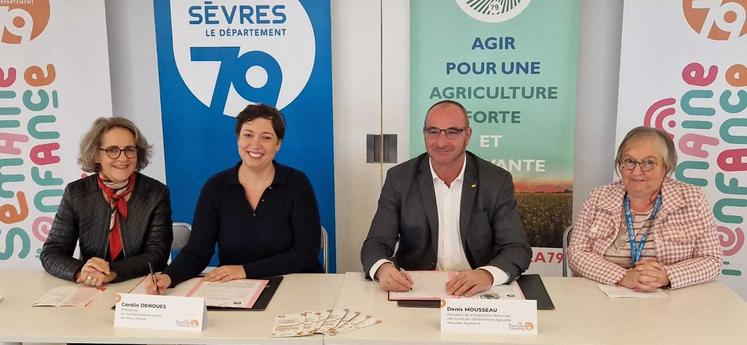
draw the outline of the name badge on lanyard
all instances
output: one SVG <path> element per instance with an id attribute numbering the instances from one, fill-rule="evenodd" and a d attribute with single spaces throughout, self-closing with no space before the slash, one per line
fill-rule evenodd
<path id="1" fill-rule="evenodd" d="M 653 226 L 653 220 L 655 219 L 661 204 L 662 198 L 661 191 L 657 197 L 652 212 L 647 221 L 649 226 L 645 231 L 640 241 L 636 244 L 636 235 L 633 228 L 633 222 L 629 196 L 626 192 L 624 201 L 627 230 L 631 253 L 631 265 L 635 266 L 640 259 L 646 239 L 650 230 Z"/>

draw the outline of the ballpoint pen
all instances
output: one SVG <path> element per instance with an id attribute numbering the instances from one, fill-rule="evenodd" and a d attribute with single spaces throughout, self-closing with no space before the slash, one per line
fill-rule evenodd
<path id="1" fill-rule="evenodd" d="M 157 282 L 153 268 L 149 260 L 148 265 L 153 283 L 157 294 L 160 295 L 159 289 L 157 283 Z"/>
<path id="2" fill-rule="evenodd" d="M 406 272 L 403 268 L 399 267 L 399 269 L 398 269 L 403 278 L 407 279 L 406 280 L 410 281 L 411 280 L 407 278 Z M 409 291 L 413 291 L 413 289 L 414 288 L 410 287 Z"/>

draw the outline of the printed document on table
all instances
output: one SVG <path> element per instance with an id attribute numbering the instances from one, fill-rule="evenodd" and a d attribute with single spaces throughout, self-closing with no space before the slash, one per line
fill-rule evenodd
<path id="1" fill-rule="evenodd" d="M 306 318 L 306 313 L 301 313 L 299 314 L 277 314 L 274 322 L 271 337 L 293 337 L 306 335 L 303 331 Z"/>
<path id="2" fill-rule="evenodd" d="M 267 284 L 269 280 L 242 279 L 225 282 L 210 282 L 203 280 L 200 276 L 186 281 L 180 284 L 173 289 L 167 289 L 162 295 L 194 297 L 201 297 L 205 298 L 206 306 L 210 307 L 233 308 L 252 308 Z M 144 278 L 130 293 L 135 294 L 146 294 Z"/>
<path id="3" fill-rule="evenodd" d="M 65 307 L 84 307 L 90 304 L 93 300 L 96 297 L 106 289 L 86 286 L 64 286 L 62 287 L 55 287 L 50 290 L 33 304 L 34 307 L 42 306 Z"/>
<path id="4" fill-rule="evenodd" d="M 414 282 L 412 290 L 404 292 L 389 292 L 389 300 L 439 300 L 443 298 L 459 298 L 458 296 L 448 295 L 446 292 L 446 282 L 453 278 L 459 272 L 439 271 L 408 271 Z M 523 300 L 525 298 L 517 282 L 513 281 L 513 283 L 497 286 L 471 297 L 472 298 L 497 299 L 518 299 Z"/>
<path id="5" fill-rule="evenodd" d="M 625 287 L 619 286 L 613 286 L 602 284 L 598 284 L 599 289 L 603 291 L 608 297 L 613 298 L 657 298 L 668 297 L 667 293 L 660 289 L 658 289 L 652 292 L 637 292 Z"/>
<path id="6" fill-rule="evenodd" d="M 204 297 L 207 306 L 214 307 L 243 308 L 251 308 L 259 297 L 269 280 L 240 279 L 226 282 L 209 282 L 201 280 L 187 296 L 190 297 Z"/>

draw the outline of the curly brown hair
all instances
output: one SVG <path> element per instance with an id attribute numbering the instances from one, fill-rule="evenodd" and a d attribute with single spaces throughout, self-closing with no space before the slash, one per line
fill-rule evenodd
<path id="1" fill-rule="evenodd" d="M 147 166 L 152 153 L 152 147 L 134 123 L 126 118 L 120 117 L 111 117 L 109 118 L 101 117 L 95 120 L 90 130 L 81 138 L 78 161 L 83 171 L 91 173 L 100 171 L 100 167 L 96 160 L 96 156 L 100 147 L 102 136 L 108 131 L 116 127 L 125 129 L 131 132 L 135 139 L 135 145 L 138 151 L 136 170 L 141 170 Z"/>

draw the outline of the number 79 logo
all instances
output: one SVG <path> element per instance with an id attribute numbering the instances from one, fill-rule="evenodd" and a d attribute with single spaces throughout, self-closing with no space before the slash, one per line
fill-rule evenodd
<path id="1" fill-rule="evenodd" d="M 683 5 L 684 15 L 690 27 L 702 36 L 714 40 L 732 40 L 744 35 L 747 31 L 747 1 L 743 0 L 684 0 Z"/>
<path id="2" fill-rule="evenodd" d="M 0 42 L 8 44 L 22 44 L 30 41 L 37 37 L 43 32 L 47 25 L 50 17 L 50 7 L 49 0 L 38 0 L 34 1 L 0 1 Z"/>

